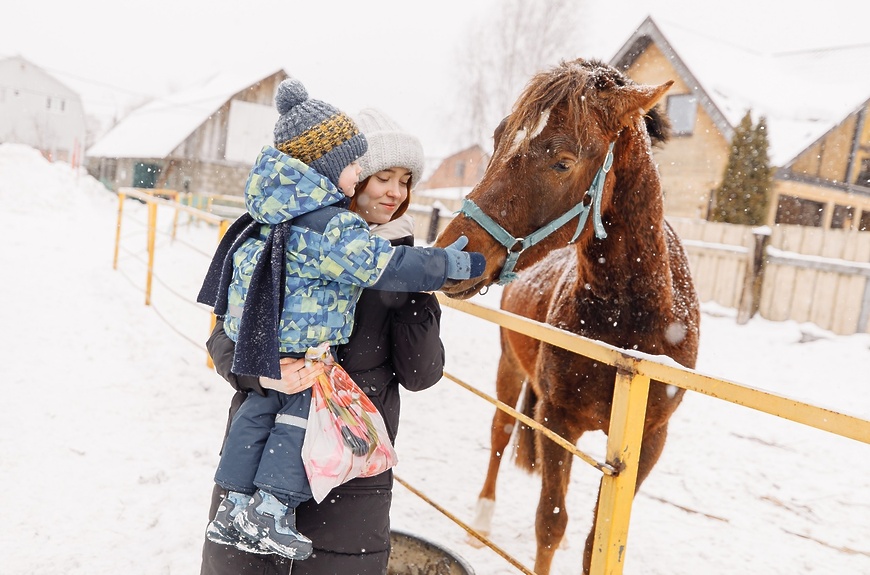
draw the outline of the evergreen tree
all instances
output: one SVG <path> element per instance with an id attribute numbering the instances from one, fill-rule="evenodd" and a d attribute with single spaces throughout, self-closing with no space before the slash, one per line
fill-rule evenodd
<path id="1" fill-rule="evenodd" d="M 751 111 L 747 111 L 734 133 L 729 157 L 721 183 L 714 191 L 709 220 L 736 224 L 755 225 L 763 224 L 766 218 L 770 194 L 773 183 L 773 173 L 769 162 L 766 120 L 763 116 L 755 126 L 752 122 Z"/>

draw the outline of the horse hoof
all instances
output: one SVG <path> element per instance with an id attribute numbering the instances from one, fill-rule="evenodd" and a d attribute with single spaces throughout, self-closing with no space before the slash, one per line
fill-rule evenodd
<path id="1" fill-rule="evenodd" d="M 484 543 L 475 537 L 469 534 L 467 537 L 467 542 L 472 548 L 479 549 L 485 547 Z M 479 533 L 482 535 L 487 535 L 489 534 L 483 533 Z"/>

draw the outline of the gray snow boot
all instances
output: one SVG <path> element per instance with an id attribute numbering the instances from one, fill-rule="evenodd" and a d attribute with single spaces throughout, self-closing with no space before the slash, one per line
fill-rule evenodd
<path id="1" fill-rule="evenodd" d="M 214 519 L 209 523 L 206 533 L 207 539 L 215 543 L 233 546 L 245 552 L 260 554 L 266 554 L 271 552 L 261 547 L 256 540 L 251 539 L 238 531 L 233 522 L 235 517 L 248 505 L 252 496 L 236 492 L 230 491 L 220 503 Z"/>
<path id="2" fill-rule="evenodd" d="M 248 505 L 236 516 L 234 522 L 235 527 L 243 534 L 257 541 L 260 546 L 282 556 L 296 560 L 305 560 L 311 555 L 313 548 L 311 540 L 297 531 L 295 525 L 295 509 L 290 509 L 271 494 L 258 489 Z"/>

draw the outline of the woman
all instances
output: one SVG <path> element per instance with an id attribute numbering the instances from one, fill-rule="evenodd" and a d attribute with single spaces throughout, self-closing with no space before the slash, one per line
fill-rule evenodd
<path id="1" fill-rule="evenodd" d="M 375 477 L 355 479 L 335 488 L 320 505 L 311 500 L 297 508 L 297 528 L 314 541 L 314 553 L 306 560 L 292 564 L 279 556 L 241 552 L 233 547 L 204 541 L 201 575 L 273 574 L 278 575 L 386 574 L 389 555 L 389 516 L 392 486 L 392 472 L 388 471 Z M 439 326 L 441 311 L 436 298 L 432 294 L 388 292 L 365 289 L 358 303 L 354 330 L 348 343 L 336 349 L 339 362 L 369 397 L 382 414 L 393 442 L 398 430 L 400 403 L 399 384 L 411 391 L 424 390 L 439 381 L 443 373 L 444 355 Z M 360 160 L 361 179 L 350 207 L 365 218 L 373 231 L 397 245 L 413 245 L 413 221 L 407 213 L 412 185 L 420 180 L 423 163 L 422 147 L 417 140 L 376 109 L 365 109 L 354 119 L 370 144 L 368 151 Z M 249 392 L 263 393 L 263 387 L 293 394 L 310 386 L 317 373 L 298 362 L 284 361 L 281 381 L 240 376 L 231 372 L 234 346 L 219 322 L 206 344 L 216 369 L 237 391 L 231 403 L 230 420 Z M 210 520 L 214 516 L 222 494 L 217 487 L 212 498 Z"/>

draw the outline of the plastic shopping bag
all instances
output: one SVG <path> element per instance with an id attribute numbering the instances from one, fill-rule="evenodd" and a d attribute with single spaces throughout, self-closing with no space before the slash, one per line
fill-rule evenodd
<path id="1" fill-rule="evenodd" d="M 394 466 L 398 461 L 396 453 L 391 443 L 382 417 L 370 400 L 341 366 L 333 362 L 325 344 L 311 349 L 306 356 L 306 361 L 322 361 L 326 364 L 326 373 L 319 376 L 312 388 L 312 398 L 307 428 L 302 449 L 302 457 L 314 499 L 320 503 L 331 489 L 353 478 L 375 476 Z"/>

